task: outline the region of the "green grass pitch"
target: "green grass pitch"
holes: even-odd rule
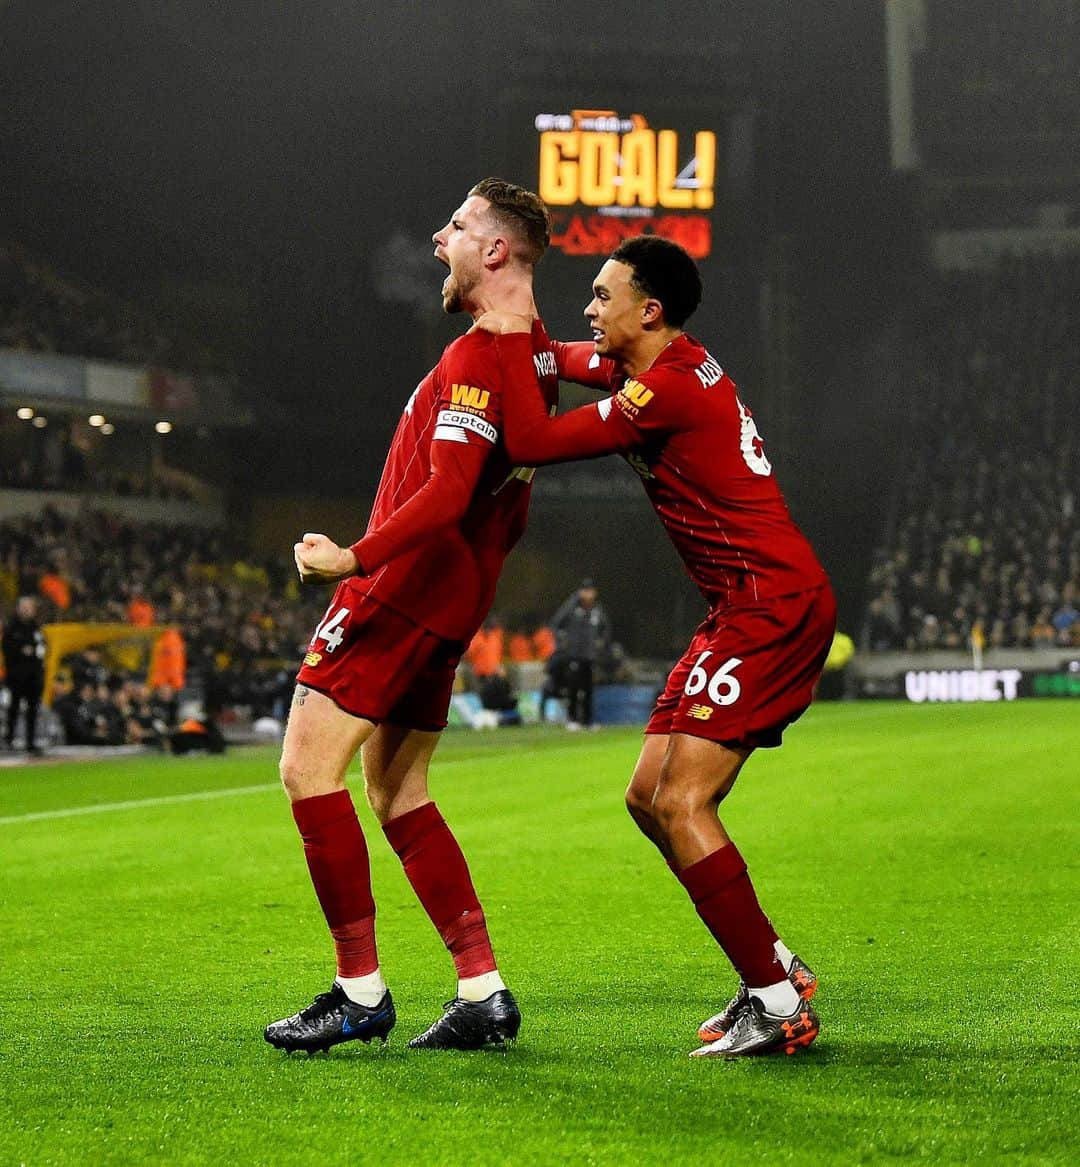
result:
[[[1052,701],[986,706],[822,705],[789,732],[786,747],[754,757],[725,807],[725,820],[748,859],[761,899],[785,939],[819,971],[822,1036],[805,1054],[732,1063],[689,1059],[697,1024],[727,1001],[734,979],[667,868],[633,828],[620,799],[640,741],[630,729],[574,737],[552,729],[447,735],[433,771],[433,792],[469,857],[505,974],[525,1014],[520,1040],[510,1051],[469,1054],[410,1053],[405,1041],[430,1023],[453,990],[452,966],[367,810],[383,967],[398,1000],[399,1024],[386,1050],[349,1044],[321,1057],[285,1056],[263,1043],[262,1026],[306,1003],[332,980],[331,953],[277,775],[274,750],[239,750],[222,759],[145,758],[0,771],[0,1164],[232,1163],[237,1164],[861,1163],[890,1161],[1040,1163],[1077,1162],[1077,788],[1080,724],[1075,706]]]

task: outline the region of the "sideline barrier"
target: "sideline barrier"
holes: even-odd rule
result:
[[[598,685],[594,690],[594,723],[600,725],[629,725],[644,726],[651,713],[657,693],[656,685],[611,685]],[[464,693],[453,696],[449,716],[449,725],[458,727],[472,725],[482,708],[479,697],[474,693]],[[518,699],[518,708],[523,724],[537,724],[540,719],[539,709],[541,693],[539,689],[528,689],[520,692]],[[549,721],[565,722],[565,702],[549,700],[547,712]],[[558,710],[558,717],[551,717]]]
[[[887,676],[863,676],[858,679],[855,696],[865,699],[905,699],[914,703],[965,703],[1007,701],[1036,698],[1080,698],[1080,670],[1024,670],[1017,668],[969,669],[913,669]]]

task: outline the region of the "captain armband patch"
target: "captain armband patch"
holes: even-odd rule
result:
[[[465,431],[471,431],[493,444],[498,441],[498,429],[483,418],[471,413],[451,410],[441,410],[436,417],[436,429],[433,436],[438,439],[456,441],[466,440]]]

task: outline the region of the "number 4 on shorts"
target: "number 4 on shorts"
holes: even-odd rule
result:
[[[313,641],[321,639],[325,641],[327,653],[333,653],[336,648],[340,646],[344,638],[341,627],[351,612],[349,608],[340,608],[336,613],[327,616],[317,629]]]
[[[723,706],[733,704],[741,695],[741,686],[738,679],[733,675],[733,670],[743,662],[741,658],[731,657],[711,674],[704,668],[705,663],[713,654],[708,650],[702,652],[689,673],[684,691],[687,696],[694,696],[706,689],[708,697],[714,705]]]

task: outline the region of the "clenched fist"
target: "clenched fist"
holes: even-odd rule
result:
[[[301,581],[305,583],[335,582],[356,574],[358,561],[352,551],[338,545],[326,535],[318,533],[305,533],[300,541],[294,544],[294,559]]]

